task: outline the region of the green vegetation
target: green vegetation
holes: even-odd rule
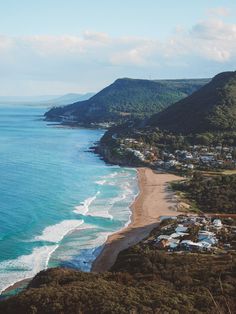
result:
[[[235,235],[232,231],[232,241],[233,245],[217,254],[209,252],[202,253],[168,252],[160,251],[147,239],[120,253],[116,262],[110,272],[100,274],[86,273],[65,269],[53,269],[41,272],[32,280],[27,290],[0,303],[0,313],[11,314],[40,313],[83,313],[87,314],[98,313],[128,313],[132,314],[155,313],[178,314],[199,313],[236,313],[235,293],[236,281],[235,275],[236,267],[235,242]],[[197,157],[204,155],[200,150],[205,148],[207,152],[216,152],[216,145],[222,145],[222,152],[216,153],[227,161],[223,146],[230,146],[230,158],[235,159],[236,133],[236,72],[226,72],[218,75],[207,85],[198,90],[203,81],[182,80],[174,81],[156,81],[121,79],[109,86],[87,101],[77,103],[61,108],[55,108],[46,113],[46,119],[59,119],[72,116],[74,122],[88,124],[105,122],[126,123],[110,128],[104,135],[97,150],[101,154],[108,160],[114,163],[134,165],[137,161],[131,152],[138,149],[144,154],[154,154],[157,159],[168,163],[170,152],[177,150],[188,150],[196,144],[202,145],[196,153]],[[194,172],[192,179],[173,184],[174,188],[182,193],[198,209],[206,212],[235,213],[236,189],[236,175],[224,175],[218,167],[219,174],[212,176],[209,168],[209,176]],[[151,233],[152,242],[158,233],[158,228]],[[165,110],[149,119],[150,115],[165,108]],[[228,240],[228,235],[222,233],[222,237]],[[192,93],[195,93],[183,100],[179,100]],[[171,103],[178,102],[168,108]],[[169,221],[164,221],[161,227]]]
[[[172,159],[167,157],[171,153],[177,161],[175,168],[179,171],[183,172],[183,166],[187,169],[189,162],[191,167],[198,170],[215,170],[219,171],[223,169],[231,170],[235,168],[236,152],[236,72],[225,72],[218,75],[210,82],[196,91],[191,95],[147,119],[132,119],[120,125],[115,125],[108,130],[101,140],[98,152],[105,157],[105,159],[114,163],[125,164],[137,166],[136,160],[132,163],[132,159],[127,154],[127,149],[134,149],[147,156],[147,151],[151,151],[154,158],[146,158],[147,162],[150,160],[149,166],[155,166],[154,160],[167,162]],[[176,150],[187,151],[195,156],[190,160],[181,160],[175,153]],[[213,155],[211,162],[204,161],[200,158],[209,153]],[[134,144],[125,140],[131,138]],[[200,146],[199,151],[193,147]],[[228,153],[223,150],[228,148]],[[183,164],[176,165],[179,161]],[[165,82],[168,87],[168,81]],[[186,170],[187,173],[192,171]]]
[[[87,273],[66,269],[51,269],[43,271],[36,275],[29,285],[28,289],[15,296],[0,302],[0,312],[6,314],[65,314],[79,313],[88,314],[114,314],[171,313],[175,314],[204,313],[232,313],[236,312],[235,291],[236,281],[235,277],[236,261],[235,253],[231,250],[228,254],[218,255],[207,253],[202,254],[190,253],[169,253],[158,250],[150,239],[154,239],[159,231],[159,227],[153,230],[149,238],[130,248],[120,253],[116,262],[110,272],[101,274]],[[162,221],[161,227],[165,226],[169,221]]]
[[[220,132],[227,132],[236,131],[236,72],[224,72],[216,76],[207,84],[191,95],[180,101],[174,104],[162,112],[152,117],[149,122],[150,125],[155,126],[177,133],[189,134],[189,133]]]
[[[236,213],[236,175],[219,175],[211,177],[202,175],[201,173],[196,172],[191,180],[186,181],[172,184],[172,186],[174,189],[185,193],[185,195],[191,202],[196,204],[199,209],[204,212],[215,213]]]
[[[119,123],[128,119],[137,117],[139,118],[150,117],[151,115],[160,111],[179,100],[184,98],[204,85],[209,81],[209,79],[183,80],[167,80],[156,81],[132,79],[124,78],[126,79],[119,79],[86,101],[79,102],[63,107],[54,108],[47,112],[45,115],[48,120],[60,120],[64,117],[73,117],[73,121],[76,122],[88,124],[95,123],[114,122]]]

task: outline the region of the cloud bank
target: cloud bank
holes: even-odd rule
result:
[[[62,93],[74,91],[80,91],[97,90],[117,77],[122,76],[154,78],[165,77],[191,77],[208,76],[224,69],[234,70],[236,58],[236,24],[228,23],[215,15],[221,16],[227,13],[223,8],[218,8],[213,17],[200,21],[190,29],[177,28],[174,33],[165,40],[141,38],[137,37],[112,37],[105,33],[86,31],[82,35],[74,36],[67,35],[59,36],[36,36],[18,37],[0,36],[0,70],[2,74],[0,81],[0,94],[19,94]]]

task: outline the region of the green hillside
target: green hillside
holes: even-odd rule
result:
[[[226,254],[196,253],[183,254],[165,252],[157,249],[149,240],[140,243],[121,252],[110,272],[100,273],[84,273],[74,270],[59,268],[42,271],[34,277],[26,290],[15,296],[0,302],[0,313],[9,314],[76,314],[148,314],[161,313],[186,314],[193,313],[197,314],[204,313],[208,314],[217,313],[235,313],[236,308],[235,293],[235,252],[231,251]],[[161,233],[159,227],[150,234],[149,239],[153,239]],[[165,228],[170,221],[162,222],[161,227]],[[190,236],[194,237],[194,233]]]
[[[204,85],[210,80],[208,79],[184,80],[163,80],[157,81],[133,79],[123,78],[125,79],[119,79],[92,97],[88,100],[75,103],[67,106],[54,108],[48,111],[45,115],[46,119],[59,121],[67,118],[79,123],[84,123],[119,122],[131,117],[137,117],[139,118],[148,117],[155,113],[159,112],[177,101],[184,98]]]
[[[157,126],[172,132],[187,134],[192,133],[215,132],[230,132],[236,130],[236,72],[225,72],[217,75],[206,85],[202,87],[191,95],[184,99],[172,105],[160,113],[152,116],[148,124],[152,126]]]

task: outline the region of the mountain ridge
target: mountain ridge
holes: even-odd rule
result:
[[[236,130],[236,72],[233,71],[229,72],[223,72],[216,75],[211,81],[188,97],[173,104],[161,112],[151,117],[147,124],[159,127],[175,133],[181,133],[185,134],[192,133],[199,133],[213,131],[229,131]]]
[[[207,79],[175,80],[149,80],[141,79],[121,78],[116,80],[111,84],[86,101],[78,102],[62,107],[53,108],[47,112],[45,114],[46,119],[60,121],[62,116],[70,117],[73,116],[73,121],[89,124],[90,123],[115,122],[126,119],[131,116],[141,118],[149,116],[164,109],[171,104],[185,97],[205,84],[210,81]]]

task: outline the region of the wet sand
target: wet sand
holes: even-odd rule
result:
[[[114,263],[120,251],[121,251],[137,243],[146,237],[154,227],[156,227],[160,221],[160,216],[175,216],[179,214],[178,210],[178,201],[174,193],[168,188],[168,184],[171,182],[184,179],[175,175],[166,173],[158,173],[148,168],[138,168],[139,193],[131,207],[132,211],[131,222],[127,227],[109,236],[100,254],[94,262],[92,267],[92,271],[97,272],[103,272],[109,270]]]

